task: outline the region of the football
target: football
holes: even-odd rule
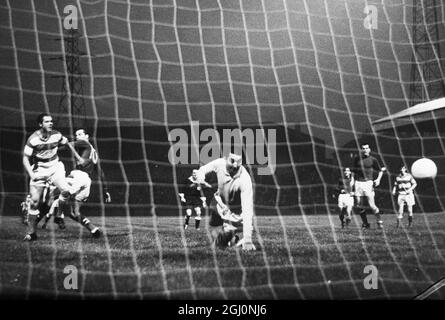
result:
[[[426,158],[422,158],[417,160],[412,164],[411,171],[412,175],[416,178],[435,178],[437,174],[437,167],[435,163],[430,159]]]

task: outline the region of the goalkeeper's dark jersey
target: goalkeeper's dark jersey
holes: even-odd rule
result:
[[[184,197],[186,201],[185,205],[196,206],[201,206],[202,202],[201,197],[205,197],[204,191],[202,185],[199,184],[193,181],[192,182],[191,176],[184,181],[179,191],[184,194]]]
[[[82,164],[77,164],[75,169],[85,172],[93,179],[100,178],[103,184],[104,192],[107,192],[107,187],[103,170],[98,171],[97,160],[97,156],[96,152],[93,147],[88,141],[82,140],[77,140],[72,143],[77,153],[82,157],[85,162]]]

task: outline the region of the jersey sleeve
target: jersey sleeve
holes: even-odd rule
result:
[[[353,161],[352,170],[352,172],[357,174],[359,171],[359,167],[358,162],[359,164],[359,158],[357,157],[355,157]]]
[[[378,171],[382,170],[381,169],[381,167],[378,160],[375,158],[373,158],[373,168]]]
[[[25,145],[23,153],[24,153],[24,155],[29,157],[32,156],[33,152],[34,149],[31,147],[27,145]]]
[[[58,142],[59,145],[66,145],[68,143],[68,139],[66,137],[61,134],[61,137]]]
[[[344,188],[343,183],[343,179],[341,178],[339,178],[337,186],[337,189],[340,193],[343,188]]]
[[[31,137],[33,136],[30,136],[27,140],[23,151],[24,155],[30,157],[33,155],[34,149],[32,144],[31,143]]]
[[[202,182],[205,181],[205,178],[208,173],[213,172],[217,172],[221,166],[223,166],[225,163],[224,159],[216,159],[202,166],[198,169],[196,173],[197,179],[198,182]]]

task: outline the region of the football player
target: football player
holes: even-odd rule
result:
[[[96,151],[89,141],[89,136],[84,129],[78,129],[75,133],[76,137],[74,142],[70,142],[67,146],[71,149],[76,160],[76,168],[70,172],[67,178],[70,192],[72,196],[69,202],[62,207],[60,204],[60,198],[54,202],[49,213],[52,214],[56,213],[63,216],[66,214],[75,221],[79,223],[89,230],[93,237],[100,237],[101,233],[100,229],[91,223],[91,221],[81,213],[80,208],[89,198],[91,182],[91,177],[98,169],[98,156]],[[100,178],[103,182],[105,203],[111,202],[111,197],[107,189],[103,171],[100,169]]]
[[[403,218],[404,207],[406,203],[408,214],[408,227],[412,227],[413,211],[413,207],[415,204],[415,200],[413,191],[416,187],[417,183],[413,176],[409,173],[406,166],[402,165],[400,168],[400,174],[396,177],[393,188],[392,193],[394,196],[397,195],[398,212],[397,221],[397,227],[399,227]]]
[[[230,153],[227,157],[217,159],[199,168],[196,174],[198,183],[203,183],[207,174],[211,172],[215,172],[217,177],[218,185],[218,190],[217,195],[212,201],[210,208],[210,219],[209,223],[214,243],[218,248],[225,248],[235,242],[245,250],[248,251],[256,249],[252,241],[253,223],[253,190],[251,178],[249,174],[242,164],[242,156]],[[237,242],[237,232],[242,232],[243,238]]]
[[[31,202],[32,202],[30,193],[28,194],[25,199],[20,205],[22,222],[25,225],[29,224],[28,223],[28,211],[30,210]]]
[[[194,210],[196,214],[195,221],[195,227],[198,231],[200,227],[201,217],[202,212],[201,207],[206,209],[206,198],[204,194],[203,187],[211,188],[211,185],[204,181],[202,184],[198,183],[196,179],[196,174],[197,170],[193,170],[192,176],[188,177],[184,184],[180,190],[179,196],[182,204],[186,207],[186,215],[184,225],[184,229],[188,229],[189,221],[192,215],[192,210]]]
[[[339,179],[338,186],[339,193],[338,198],[338,207],[340,211],[339,216],[341,223],[342,228],[349,225],[351,221],[352,210],[354,203],[354,192],[353,194],[354,180],[350,168],[346,167],[343,176]],[[346,223],[344,218],[346,213]]]
[[[65,176],[65,168],[63,163],[59,160],[57,152],[59,146],[67,144],[68,140],[59,132],[53,129],[53,120],[50,114],[43,113],[38,116],[37,121],[41,129],[36,130],[27,140],[23,154],[23,165],[30,178],[30,187],[31,203],[28,212],[28,219],[29,219],[27,231],[24,240],[27,241],[33,241],[37,239],[36,229],[37,223],[37,218],[40,212],[39,205],[42,200],[42,196],[47,183],[52,184],[60,190],[60,203],[64,204],[69,197],[69,188]],[[31,165],[30,157],[34,157],[34,165]]]
[[[374,188],[379,186],[384,172],[386,171],[386,167],[381,167],[377,159],[371,155],[371,150],[369,144],[363,143],[361,146],[361,155],[355,158],[353,169],[355,181],[355,190],[356,204],[355,208],[359,211],[363,223],[361,228],[369,229],[370,225],[367,220],[366,209],[364,201],[367,200],[368,205],[375,215],[377,222],[377,227],[381,230],[383,223],[381,217],[379,208],[375,205],[375,195]],[[378,177],[374,180],[374,172],[378,172]]]

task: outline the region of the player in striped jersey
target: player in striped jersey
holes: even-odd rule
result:
[[[52,184],[60,190],[60,203],[65,203],[69,196],[69,187],[66,181],[65,174],[65,167],[58,157],[57,152],[59,146],[67,144],[68,140],[59,132],[53,129],[53,120],[51,115],[43,113],[39,115],[37,119],[40,129],[34,132],[28,139],[24,148],[23,157],[23,164],[30,178],[30,186],[31,204],[28,213],[28,223],[27,232],[24,239],[26,241],[32,241],[37,239],[36,229],[39,212],[39,205],[41,201],[44,190],[48,183]],[[34,164],[31,166],[31,158],[34,157]]]
[[[404,205],[406,204],[408,213],[408,225],[410,228],[412,224],[413,214],[413,207],[415,204],[415,200],[413,191],[416,187],[417,183],[413,176],[409,173],[406,166],[402,165],[400,169],[400,174],[396,177],[393,188],[392,193],[394,196],[397,195],[398,212],[397,221],[397,227],[399,227],[403,218],[404,209]]]
[[[212,235],[216,246],[224,248],[235,242],[237,238],[237,232],[242,230],[243,238],[236,244],[241,247],[246,251],[257,250],[252,242],[253,222],[253,190],[251,178],[248,172],[242,165],[242,157],[232,153],[223,158],[217,159],[199,168],[196,174],[198,183],[204,183],[206,174],[213,172],[216,173],[218,184],[218,191],[210,206],[211,215],[209,223],[212,231]]]
[[[63,208],[60,207],[60,198],[54,202],[46,218],[45,225],[52,214],[56,213],[61,219],[67,213],[70,218],[79,223],[89,230],[93,237],[100,237],[101,233],[100,229],[91,223],[91,221],[80,212],[81,205],[86,202],[90,194],[91,178],[96,172],[99,158],[96,151],[89,141],[89,136],[85,130],[81,128],[75,131],[76,140],[68,144],[76,159],[76,168],[69,173],[67,180],[71,196],[69,203]],[[104,191],[104,198],[107,203],[111,202],[111,197],[107,189],[103,171],[100,170],[99,175],[103,185]]]

